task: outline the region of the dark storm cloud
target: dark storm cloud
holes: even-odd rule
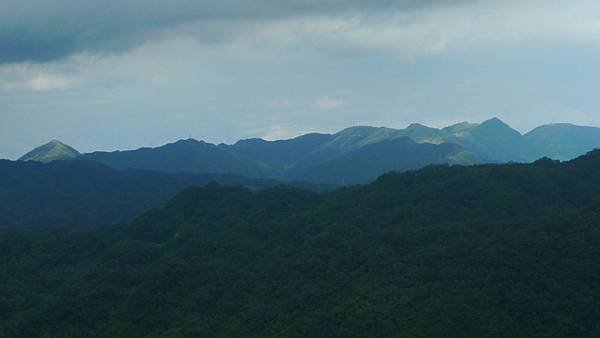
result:
[[[219,23],[218,29],[207,30],[201,38],[210,42],[219,42],[235,31],[237,25],[243,22],[277,19],[299,16],[324,15],[336,15],[418,9],[441,6],[448,4],[454,5],[460,1],[437,0],[373,0],[369,1],[347,0],[201,0],[174,0],[168,1],[146,0],[96,1],[71,0],[4,0],[0,5],[0,63],[10,63],[27,61],[40,62],[55,60],[82,52],[100,53],[105,52],[119,52],[140,44],[165,29],[188,23],[198,23],[207,27],[212,23]]]

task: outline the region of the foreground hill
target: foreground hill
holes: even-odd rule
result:
[[[253,189],[269,187],[282,184],[276,181],[263,179],[251,179],[228,175],[197,174],[193,175],[172,175],[140,170],[132,170],[118,171],[95,162],[79,161],[72,162],[60,161],[49,163],[0,161],[0,228],[13,227],[55,227],[92,226],[129,220],[143,211],[160,206],[182,189],[191,185],[204,185],[210,182],[217,182],[227,185],[244,185]],[[309,189],[326,189],[329,187],[300,183],[293,184]]]
[[[600,151],[563,164],[546,159],[530,164],[484,165],[469,167],[432,166],[418,171],[386,174],[368,186],[351,187],[322,195],[285,187],[254,191],[240,187],[209,186],[184,190],[163,208],[148,212],[129,224],[83,232],[4,232],[0,237],[0,336],[83,336],[318,337],[590,337],[600,336],[600,164]]]

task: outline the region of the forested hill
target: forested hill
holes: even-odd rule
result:
[[[152,208],[160,207],[178,192],[190,185],[204,185],[214,181],[226,185],[243,185],[252,189],[256,189],[281,185],[279,181],[264,179],[252,179],[231,175],[193,174],[170,174],[139,170],[115,170],[96,162],[80,161],[56,161],[49,163],[0,160],[0,228],[15,227],[25,228],[54,227],[86,227],[123,221],[129,221],[142,212]],[[293,185],[312,190],[333,189],[329,186],[297,182]]]
[[[145,213],[130,224],[75,233],[61,231],[3,232],[0,238],[0,336],[67,336],[242,337],[591,337],[600,336],[600,170],[600,152],[596,151],[565,164],[545,159],[529,164],[483,165],[468,167],[431,166],[418,171],[386,174],[370,185],[346,188],[321,195],[283,186],[254,192],[243,187],[225,187],[213,184],[200,188],[187,188],[163,208]]]

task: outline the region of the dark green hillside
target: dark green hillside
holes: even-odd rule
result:
[[[98,163],[83,161],[57,161],[50,163],[0,161],[0,228],[15,227],[69,227],[73,226],[86,227],[129,220],[143,211],[161,206],[178,192],[190,185],[203,185],[213,182],[229,185],[244,185],[254,189],[280,185],[278,181],[262,179],[252,179],[230,175],[190,174],[171,175],[140,170],[115,170]],[[312,190],[331,189],[329,186],[300,183],[293,184]]]
[[[163,208],[147,212],[130,224],[75,233],[59,231],[3,232],[0,238],[0,336],[12,337],[148,336],[153,337],[598,337],[600,331],[600,151],[567,163],[544,159],[531,164],[460,166],[432,166],[418,171],[385,174],[372,184],[320,194],[284,187],[255,191],[244,188],[212,185],[184,190]]]

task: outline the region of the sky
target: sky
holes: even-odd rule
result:
[[[479,122],[497,116],[523,133],[545,123],[566,122],[600,127],[600,2],[596,0],[497,0],[373,0],[369,1],[349,0],[105,0],[1,0],[0,5],[0,158],[16,159],[31,148],[57,138],[83,152],[156,146],[190,137],[216,143],[232,143],[239,139],[258,137],[269,139],[291,138],[308,132],[334,132],[356,124],[402,128],[413,122],[440,127],[463,121]]]

